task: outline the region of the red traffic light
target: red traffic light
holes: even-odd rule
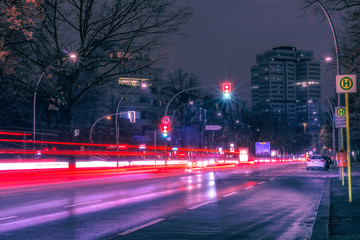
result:
[[[226,83],[222,83],[223,99],[230,99],[231,97],[231,83],[229,82],[224,82]]]
[[[167,125],[162,124],[161,127],[162,136],[165,137],[169,136],[168,135],[169,130],[169,126]]]
[[[168,126],[166,125],[162,125],[162,130],[165,134],[168,130]]]

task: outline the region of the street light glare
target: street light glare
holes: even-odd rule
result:
[[[76,62],[78,57],[76,53],[71,53],[70,52],[69,57],[73,62]]]
[[[325,57],[325,61],[328,62],[332,61],[333,60],[332,57]]]

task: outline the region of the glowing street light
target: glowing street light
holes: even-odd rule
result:
[[[70,53],[69,56],[70,60],[71,60],[75,63],[77,61],[78,57],[79,56],[75,53]]]
[[[36,112],[35,114],[36,106],[36,98],[39,84],[41,80],[44,76],[45,75],[45,71],[43,71],[38,80],[36,84],[33,99],[33,141],[37,140],[36,139]],[[78,57],[76,53],[70,53],[68,56],[68,58],[72,60],[75,63],[77,61]]]
[[[325,60],[326,62],[330,62],[334,59],[331,57],[325,57],[324,61]]]

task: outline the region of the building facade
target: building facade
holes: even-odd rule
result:
[[[321,101],[320,68],[320,62],[313,60],[313,52],[305,50],[298,50],[294,47],[286,46],[281,46],[265,52],[256,56],[256,64],[251,69],[251,100],[253,108],[263,112],[272,111],[274,115],[279,121],[287,123],[289,125],[306,126],[308,131],[317,131],[320,127],[320,121],[321,111],[320,107]]]

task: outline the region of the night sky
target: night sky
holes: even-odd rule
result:
[[[193,7],[193,16],[190,22],[182,29],[183,35],[174,37],[172,43],[172,52],[170,58],[170,64],[167,70],[173,70],[179,67],[198,76],[203,83],[218,83],[226,79],[233,81],[236,86],[236,92],[241,98],[250,102],[250,67],[256,63],[256,55],[270,49],[284,45],[293,46],[298,49],[314,51],[315,60],[323,60],[324,56],[329,56],[334,45],[330,27],[326,19],[321,16],[316,16],[313,11],[308,11],[304,14],[300,0],[194,0],[190,2]],[[335,86],[335,75],[324,74],[322,78],[322,91],[330,96]],[[322,66],[325,71],[327,63],[323,62]],[[336,27],[340,27],[334,16]],[[333,81],[331,84],[325,84],[325,81]]]

